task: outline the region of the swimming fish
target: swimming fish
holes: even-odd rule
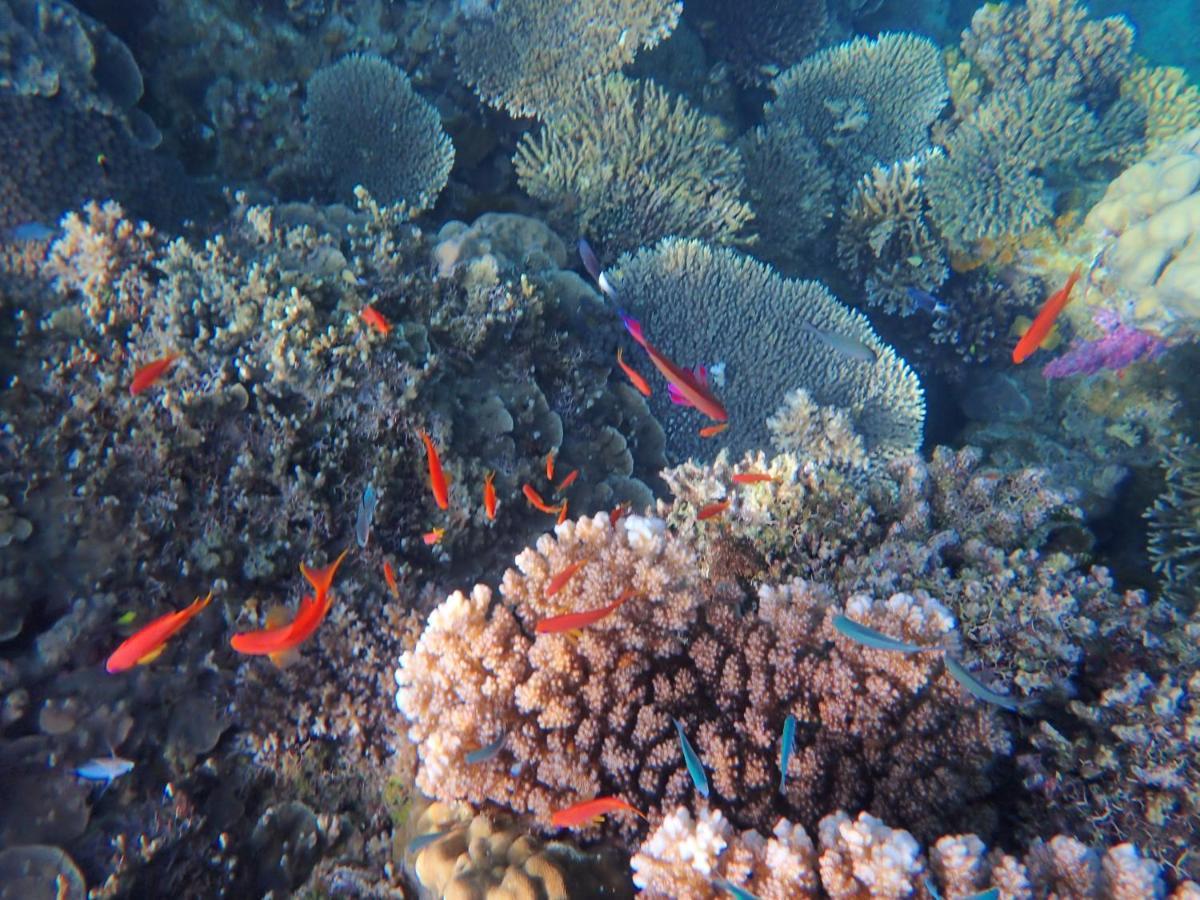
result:
[[[941,651],[945,649],[939,645],[927,646],[911,644],[889,636],[856,621],[850,619],[844,615],[839,614],[834,617],[833,624],[836,630],[845,636],[861,644],[876,649],[905,653]]]
[[[76,775],[90,781],[104,782],[104,791],[117,778],[127,774],[135,768],[135,761],[118,757],[110,752],[110,756],[94,758],[86,761],[78,766],[73,770]]]
[[[610,511],[609,518],[610,526],[615,526],[616,524],[622,517],[630,512],[630,506],[627,504],[621,504]]]
[[[314,589],[318,601],[323,600],[330,589],[337,570],[350,550],[346,549],[331,563],[323,567],[314,569],[301,562],[300,567],[301,573]]]
[[[719,434],[728,428],[728,422],[723,422],[714,425],[706,426],[700,429],[698,433],[701,438],[710,438]]]
[[[636,593],[632,588],[628,588],[613,602],[600,608],[555,616],[539,620],[536,625],[535,630],[538,634],[548,634],[579,630],[604,618],[613,613]]]
[[[135,396],[148,388],[160,379],[180,355],[176,353],[170,353],[158,359],[145,364],[136,370],[129,386],[129,392],[131,396]]]
[[[449,505],[447,484],[437,451],[427,431],[421,430],[419,434],[425,446],[427,457],[431,488],[438,507],[443,510],[447,510]]]
[[[743,473],[735,473],[732,477],[733,483],[741,485],[754,484],[774,481],[773,477],[766,473],[752,472],[747,472]]]
[[[608,280],[595,253],[585,239],[580,238],[577,245],[581,259],[588,273],[596,282],[602,292],[613,302],[617,301],[616,291]]]
[[[784,793],[789,763],[794,747],[796,724],[796,719],[794,715],[790,714],[786,717],[782,731],[780,765],[781,776],[779,789],[780,793]]]
[[[373,307],[367,304],[361,312],[362,319],[370,326],[383,335],[387,336],[392,328],[392,326],[385,316]]]
[[[494,520],[496,515],[497,499],[494,484],[494,472],[490,471],[484,476],[483,496],[485,513],[488,520]]]
[[[617,361],[620,367],[626,376],[636,389],[644,396],[648,397],[652,395],[652,391],[648,383],[643,376],[626,363],[623,358],[623,349],[618,346],[617,353]]]
[[[605,796],[578,803],[553,813],[551,817],[551,826],[559,828],[571,828],[587,823],[598,823],[603,816],[615,812],[631,812],[647,820],[645,815],[622,799],[614,796]]]
[[[268,655],[278,662],[284,654],[306,641],[317,629],[332,605],[332,596],[326,595],[321,599],[307,594],[302,600],[295,618],[290,622],[253,631],[237,633],[231,637],[230,644],[235,651],[244,655]]]
[[[578,477],[579,473],[579,469],[573,469],[557,486],[554,491],[559,494],[560,494],[572,485]]]
[[[835,331],[818,329],[809,322],[804,322],[800,324],[804,330],[815,337],[840,354],[854,360],[870,364],[877,362],[877,355],[875,351],[861,340]]]
[[[722,878],[712,879],[711,885],[727,892],[738,900],[760,900],[757,896],[725,879]]]
[[[620,316],[628,332],[644,349],[657,369],[677,390],[679,394],[690,405],[717,422],[727,421],[728,415],[724,407],[704,384],[700,383],[694,374],[678,366],[666,357],[644,337],[641,324],[635,319],[622,312]]]
[[[435,527],[430,531],[422,534],[422,540],[426,546],[432,546],[438,544],[444,536],[445,532],[445,527]]]
[[[927,291],[910,286],[905,290],[914,308],[931,315],[944,315],[950,311],[949,306]]]
[[[55,230],[40,222],[32,221],[19,224],[9,229],[8,235],[13,241],[22,242],[38,242],[48,240],[56,234]]]
[[[417,836],[410,841],[407,846],[407,853],[412,854],[418,853],[427,847],[449,834],[453,829],[447,829],[428,833]]]
[[[120,644],[107,660],[105,669],[111,674],[127,670],[136,665],[148,663],[159,656],[165,648],[166,642],[180,630],[186,623],[211,602],[212,596],[211,590],[204,599],[198,597],[188,606],[183,609],[163,615],[148,623]]]
[[[992,888],[963,897],[962,900],[998,900],[1000,892],[998,888]],[[942,900],[942,897],[931,880],[928,876],[923,879],[925,888],[929,893],[932,900]]]
[[[400,595],[395,571],[392,565],[386,559],[383,563],[383,573],[385,582],[389,590],[394,598],[398,599]]]
[[[567,517],[568,511],[568,500],[564,498],[560,506],[556,522],[557,526],[564,523]]]
[[[585,558],[570,564],[560,572],[553,576],[546,589],[544,596],[548,598],[554,595],[563,588],[573,575],[581,569],[589,560]]]
[[[730,498],[724,500],[711,503],[701,508],[697,514],[697,521],[703,521],[718,516],[725,512],[731,504]]]
[[[555,465],[555,450],[548,451],[545,461],[545,470],[547,480],[552,482],[554,477]]]
[[[367,548],[371,528],[378,498],[373,485],[369,483],[364,490],[359,505],[356,519],[355,530],[356,540],[360,548]]]
[[[685,764],[697,792],[706,799],[709,795],[709,785],[706,773],[699,757],[688,740],[681,722],[676,719],[672,719],[677,731]]]
[[[465,757],[466,764],[473,765],[494,759],[504,745],[507,735],[505,734],[500,736],[497,740],[489,744],[467,753]]]
[[[550,506],[532,486],[527,484],[523,486],[522,491],[530,505],[542,512],[549,514],[556,514],[560,512],[560,507],[556,506]]]
[[[971,694],[983,701],[1014,712],[1019,712],[1034,703],[1033,699],[1020,700],[1013,696],[998,693],[985,686],[967,671],[958,660],[948,655],[943,658],[948,672]]]
[[[1036,351],[1050,330],[1058,316],[1069,301],[1072,289],[1082,274],[1082,265],[1078,265],[1068,278],[1063,287],[1048,298],[1033,322],[1014,348],[1012,358],[1015,364],[1021,363]]]

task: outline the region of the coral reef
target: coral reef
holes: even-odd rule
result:
[[[785,396],[782,406],[766,421],[773,447],[781,452],[791,454],[801,461],[810,461],[819,466],[862,468],[868,464],[868,458],[862,439],[855,431],[847,415],[839,409],[817,405],[804,388],[798,388]]]
[[[700,242],[669,238],[622,261],[610,277],[644,325],[647,336],[679,365],[706,365],[733,424],[725,445],[740,449],[764,445],[768,438],[766,422],[792,390],[802,386],[817,404],[842,410],[872,457],[884,459],[914,451],[921,441],[925,399],[915,374],[874,332],[863,316],[844,307],[819,282],[786,280],[762,263],[729,249],[711,247]],[[666,429],[669,451],[679,458],[702,452],[695,418],[671,406],[664,392],[656,392],[649,403]],[[814,327],[868,347],[874,362],[851,357],[811,332]]]
[[[1192,441],[1181,439],[1167,449],[1163,463],[1165,474],[1165,489],[1146,515],[1149,522],[1148,552],[1155,570],[1160,575],[1164,593],[1177,599],[1180,603],[1196,607],[1200,589],[1200,453]]]
[[[876,164],[909,158],[928,143],[929,128],[949,98],[944,69],[935,44],[924,38],[904,33],[885,34],[874,40],[862,37],[818,52],[778,76],[770,85],[776,97],[763,109],[766,129],[793,126],[804,132],[827,153],[838,184],[846,188]]]
[[[750,0],[746,3],[735,5],[714,0],[703,0],[687,7],[687,15],[698,20],[701,30],[714,38],[709,42],[719,58],[728,63],[738,81],[751,86],[765,83],[780,72],[799,62],[816,48],[828,24],[828,10],[825,0]]]
[[[745,167],[738,152],[723,143],[717,121],[694,110],[683,98],[673,98],[655,84],[614,75],[583,84],[574,99],[550,117],[540,131],[522,138],[513,161],[520,187],[547,205],[549,216],[565,234],[586,236],[605,257],[653,243],[666,235],[703,238],[726,244],[746,237],[744,230],[753,214],[741,197]]]
[[[1146,118],[1145,127],[1146,149],[1153,149],[1163,142],[1200,125],[1200,89],[1190,83],[1184,70],[1175,67],[1143,65],[1133,69],[1121,82],[1121,94],[1144,111]]]
[[[460,78],[473,87],[483,101],[518,116],[545,117],[577,101],[586,84],[631,62],[639,49],[653,47],[668,36],[676,26],[683,5],[673,0],[622,0],[565,5],[544,3],[539,0],[510,0],[494,8],[482,3],[469,10],[454,44]]]
[[[361,185],[383,204],[402,202],[415,213],[432,206],[447,180],[454,160],[454,146],[442,129],[437,110],[415,93],[407,74],[378,56],[353,54],[314,73],[308,82],[306,103],[313,162],[330,185],[337,200],[352,201],[355,186]]]

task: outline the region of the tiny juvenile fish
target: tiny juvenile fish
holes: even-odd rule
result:
[[[432,493],[439,508],[445,511],[449,506],[448,489],[446,480],[436,448],[427,432],[422,430],[418,433],[425,446]]]
[[[698,433],[700,437],[705,439],[713,437],[728,429],[728,422],[723,422],[714,425],[706,426],[701,428]]]
[[[551,817],[551,826],[559,828],[576,827],[585,823],[598,823],[603,816],[615,812],[631,812],[647,820],[645,815],[622,799],[614,796],[605,796],[578,803],[553,813]]]
[[[630,512],[630,508],[628,504],[620,504],[609,512],[609,518],[610,526],[615,526],[616,524],[622,517]]]
[[[627,363],[623,360],[623,348],[618,347],[617,352],[617,361],[620,367],[628,379],[639,392],[644,396],[649,397],[652,395],[652,391],[648,383],[643,376],[634,369]]]
[[[377,503],[378,497],[372,483],[368,484],[363,492],[357,514],[355,528],[356,540],[360,548],[366,548],[369,541],[371,527]]]
[[[560,506],[556,522],[557,526],[563,524],[566,520],[568,513],[568,500],[564,498]]]
[[[385,316],[373,307],[369,305],[364,307],[361,313],[361,317],[367,324],[386,337],[390,332],[392,326]]]
[[[721,878],[712,880],[713,886],[725,891],[738,900],[758,900],[757,896],[725,879]]]
[[[497,499],[494,484],[494,472],[489,471],[484,477],[483,496],[485,514],[488,520],[494,520],[496,515],[497,503]]]
[[[560,494],[572,485],[578,477],[579,473],[579,469],[574,469],[555,487],[555,493]]]
[[[906,292],[914,308],[931,315],[943,315],[949,312],[949,306],[930,293],[912,286],[906,288]]]
[[[548,451],[545,461],[545,470],[547,480],[552,482],[554,478],[555,466],[555,450]]]
[[[939,646],[925,646],[908,643],[884,634],[863,624],[850,619],[844,615],[839,614],[834,617],[833,624],[836,630],[845,636],[861,644],[876,649],[905,653],[940,651],[945,648]]]
[[[131,396],[136,396],[151,386],[162,377],[178,357],[179,353],[170,353],[165,356],[145,364],[136,370],[129,386],[129,392]]]
[[[1033,704],[1033,699],[1020,700],[1012,696],[998,693],[985,686],[967,671],[958,660],[948,655],[943,658],[948,672],[971,694],[983,701],[1014,712],[1019,712]]]
[[[507,735],[501,735],[498,739],[491,743],[466,754],[465,758],[466,764],[473,765],[488,761],[496,757],[504,745]]]
[[[672,719],[677,731],[685,764],[697,792],[706,799],[709,795],[709,783],[702,763],[686,736],[683,726],[677,719]]]
[[[211,602],[212,591],[203,599],[198,597],[187,607],[161,616],[149,622],[120,644],[106,660],[106,669],[111,675],[152,661],[160,655],[168,642],[182,627]]]
[[[862,341],[856,338],[833,331],[820,329],[805,321],[801,327],[807,332],[815,337],[840,354],[850,359],[871,364],[877,362],[877,355],[875,351]]]
[[[430,531],[422,534],[423,543],[427,546],[432,546],[438,544],[444,536],[445,532],[445,527],[435,527]]]
[[[398,599],[400,595],[399,588],[395,571],[391,563],[386,560],[383,563],[383,573],[385,582],[390,592],[394,598]]]
[[[733,483],[741,485],[755,484],[769,482],[775,480],[769,474],[757,472],[747,472],[743,473],[735,473],[732,477]]]
[[[790,713],[786,718],[782,731],[780,765],[781,774],[779,792],[784,792],[790,758],[794,749],[794,745],[796,726],[796,717]]]
[[[87,780],[104,782],[105,789],[117,778],[127,774],[136,766],[134,761],[110,755],[111,756],[95,758],[85,761],[73,770],[76,775]]]
[[[697,514],[697,521],[703,521],[721,515],[728,509],[731,503],[730,499],[723,500],[711,503],[701,508]]]

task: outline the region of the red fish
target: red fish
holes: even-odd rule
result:
[[[728,428],[728,422],[723,422],[718,424],[707,426],[700,429],[698,433],[701,438],[710,438],[719,434]]]
[[[560,525],[566,520],[568,511],[568,500],[564,498],[561,505],[557,518],[556,523]]]
[[[165,649],[166,642],[180,630],[186,623],[211,602],[212,596],[211,590],[205,598],[196,598],[193,603],[183,609],[163,615],[148,623],[120,644],[107,660],[105,669],[110,673],[116,673],[153,660]]]
[[[328,593],[332,584],[333,580],[340,565],[348,553],[348,549],[342,552],[333,562],[324,567],[317,569],[312,569],[302,562],[300,566],[301,573],[309,582],[316,593],[316,599],[321,602]]]
[[[773,477],[765,473],[755,472],[747,472],[743,473],[737,473],[732,476],[733,483],[742,485],[769,482],[773,481]]]
[[[436,527],[429,532],[423,534],[422,539],[426,546],[432,546],[438,544],[442,539],[446,529],[442,527]]]
[[[553,481],[555,468],[555,452],[552,450],[546,455],[545,466],[546,477],[548,481]]]
[[[254,631],[235,634],[229,642],[236,652],[246,655],[267,655],[275,657],[295,648],[313,635],[332,606],[332,596],[327,594],[322,597],[305,596],[302,601],[295,617],[290,623]]]
[[[494,472],[488,472],[485,476],[484,481],[483,494],[485,513],[489,520],[495,520],[497,501],[494,485]]]
[[[652,392],[648,382],[635,370],[623,360],[622,349],[619,347],[617,351],[617,360],[620,367],[634,387],[642,394],[647,397],[651,396]]]
[[[600,608],[581,612],[572,613],[551,617],[538,621],[535,629],[538,634],[548,634],[581,629],[602,619],[616,611],[628,600],[635,595],[635,591],[631,588],[626,590],[613,602]]]
[[[551,597],[561,590],[575,573],[576,574],[589,560],[584,558],[569,565],[564,569],[553,577],[547,586],[545,593],[545,597]]]
[[[714,421],[723,422],[729,418],[724,407],[708,389],[706,385],[700,383],[694,374],[678,366],[667,358],[644,337],[640,323],[626,314],[622,314],[622,321],[631,335],[646,351],[654,365],[677,390],[684,400]]]
[[[697,520],[702,521],[721,515],[727,510],[731,502],[729,498],[725,500],[711,503],[703,507],[697,514]]]
[[[1033,322],[1014,348],[1012,356],[1014,364],[1019,364],[1035,352],[1047,336],[1058,316],[1068,303],[1072,289],[1082,274],[1081,264],[1071,274],[1063,287],[1049,297]]]
[[[630,512],[630,508],[628,504],[622,504],[611,510],[609,516],[610,526],[615,526],[622,516],[626,515]]]
[[[560,508],[556,506],[552,506],[546,503],[539,493],[531,485],[527,484],[523,486],[522,490],[528,502],[535,508],[542,512],[549,514],[556,514],[560,512]]]
[[[369,305],[364,307],[361,313],[362,319],[370,326],[386,337],[389,334],[392,326],[385,316],[373,307]]]
[[[560,494],[572,485],[579,475],[579,469],[573,469],[558,485],[555,489],[555,492]]]
[[[389,561],[383,561],[383,573],[385,582],[392,596],[397,599],[399,598],[399,589],[395,571]]]
[[[443,510],[447,510],[449,505],[447,484],[437,451],[431,439],[426,431],[420,430],[420,436],[426,448],[431,487],[437,506]]]
[[[622,799],[614,796],[606,796],[578,803],[553,813],[551,817],[551,826],[558,828],[567,828],[576,827],[585,823],[597,823],[605,815],[617,812],[632,812],[646,820],[645,815]]]
[[[163,357],[145,364],[136,370],[129,386],[129,393],[134,396],[145,390],[156,382],[163,376],[180,354],[176,353],[170,353]]]

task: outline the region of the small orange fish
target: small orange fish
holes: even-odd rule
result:
[[[442,539],[446,529],[442,527],[435,527],[429,532],[423,534],[422,539],[426,546],[432,546],[438,544]]]
[[[485,476],[484,481],[483,494],[485,513],[489,520],[494,520],[496,515],[497,501],[494,485],[494,472],[488,472]]]
[[[300,571],[313,587],[318,602],[323,601],[329,591],[338,568],[348,553],[348,549],[342,552],[333,562],[324,567],[317,569],[309,568],[305,563],[301,562]]]
[[[437,506],[444,511],[449,507],[447,484],[437,451],[431,439],[426,431],[421,430],[419,434],[425,446],[427,456],[431,487]]]
[[[566,520],[568,511],[568,502],[565,498],[562,502],[557,518],[556,523],[561,525]]]
[[[260,630],[235,634],[230,642],[234,650],[245,655],[268,655],[274,658],[298,646],[314,634],[332,606],[332,595],[326,594],[322,597],[304,596],[294,619],[289,623]]]
[[[617,354],[617,360],[620,367],[634,387],[643,395],[647,397],[651,396],[652,391],[647,381],[635,370],[623,360],[623,352],[622,348],[618,347]]]
[[[579,473],[579,469],[573,469],[558,485],[555,489],[556,493],[560,494],[572,485],[578,477]]]
[[[645,815],[622,799],[614,796],[606,796],[578,803],[553,813],[551,817],[551,826],[558,828],[571,828],[587,823],[596,823],[605,815],[617,812],[631,812],[647,820]]]
[[[547,586],[545,593],[545,597],[551,597],[561,590],[575,573],[579,571],[589,560],[585,558],[570,564],[564,569],[553,577]]]
[[[1053,326],[1056,319],[1068,302],[1072,289],[1082,274],[1081,264],[1071,274],[1062,288],[1050,296],[1028,329],[1018,342],[1013,351],[1012,357],[1014,364],[1020,364],[1037,350]]]
[[[527,484],[523,486],[522,490],[528,502],[536,509],[544,513],[551,514],[556,514],[560,512],[559,507],[548,505],[538,492],[531,485]]]
[[[136,370],[129,386],[130,395],[135,396],[145,390],[159,380],[181,354],[175,353],[170,353],[163,357],[145,364]]]
[[[745,473],[735,473],[732,477],[733,483],[743,485],[750,484],[754,484],[773,481],[773,477],[765,473],[755,472],[747,472]]]
[[[727,498],[726,500],[711,503],[703,507],[697,514],[697,520],[702,521],[718,516],[724,513],[730,505],[731,501]]]
[[[621,504],[609,512],[609,516],[610,526],[614,526],[620,519],[623,516],[630,512],[630,508],[628,504]]]
[[[180,630],[186,623],[211,602],[212,596],[211,590],[204,599],[198,597],[186,608],[160,616],[148,623],[120,644],[107,660],[106,669],[110,674],[127,670],[136,665],[147,663],[158,657],[165,648],[166,642]]]
[[[698,433],[701,438],[710,438],[719,434],[728,428],[728,422],[723,422],[717,424],[704,427],[700,429]]]
[[[538,621],[535,629],[538,634],[548,634],[581,629],[602,619],[616,611],[628,600],[635,595],[635,590],[628,588],[612,603],[596,609],[551,617]]]
[[[392,326],[385,316],[373,307],[368,305],[363,308],[361,315],[362,319],[370,326],[386,337],[392,328]]]
[[[383,563],[383,573],[385,582],[390,592],[394,598],[399,599],[399,589],[395,571],[390,563],[386,559]]]
[[[552,450],[546,455],[545,466],[546,477],[548,481],[553,481],[555,468],[555,452]]]

